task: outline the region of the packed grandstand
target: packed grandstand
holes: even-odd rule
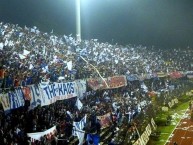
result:
[[[149,130],[153,130],[155,124],[153,125],[154,110],[152,110],[154,95],[158,98],[160,104],[167,104],[172,100],[176,103],[180,94],[191,88],[192,84],[189,80],[193,77],[193,48],[160,49],[153,47],[149,47],[130,45],[123,46],[118,44],[102,43],[95,39],[78,41],[70,35],[58,36],[52,33],[41,32],[37,27],[30,28],[25,26],[23,28],[17,25],[8,23],[0,23],[0,83],[1,87],[0,92],[1,109],[0,118],[0,143],[3,145],[25,145],[29,144],[36,145],[61,145],[86,144],[90,145],[107,144],[125,144],[124,142],[132,144],[139,138],[140,126],[143,122],[138,118],[142,115],[150,117],[152,125],[146,127]],[[168,97],[169,95],[174,97]]]

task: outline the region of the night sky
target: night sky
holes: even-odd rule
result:
[[[155,47],[166,48],[193,47],[193,0],[82,0],[81,3],[82,12],[81,16],[82,26],[82,39],[97,39],[101,42],[106,42],[122,44],[122,45],[131,44],[150,46],[154,45]],[[16,24],[23,26],[25,25],[29,27],[36,26],[42,31],[49,32],[53,29],[55,34],[63,35],[64,34],[68,35],[72,33],[75,37],[75,0],[0,0],[0,21]]]

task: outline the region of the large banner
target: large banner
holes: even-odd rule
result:
[[[148,124],[145,129],[148,136],[150,136],[152,132],[151,127],[151,126],[152,125]]]
[[[42,91],[42,99],[41,106],[44,106],[49,105],[56,102],[57,100],[61,100],[68,99],[74,97],[76,97],[77,96],[75,88],[75,82],[68,82],[66,83],[54,83],[50,85],[48,85],[41,89]]]
[[[127,85],[127,83],[126,76],[115,76],[111,77],[105,78],[105,80],[104,82],[101,78],[95,79],[89,79],[87,80],[88,84],[93,90],[104,89],[110,89],[122,87]],[[108,86],[106,85],[105,81],[107,82]]]
[[[33,109],[39,105],[43,106],[48,105],[49,105],[56,102],[58,100],[62,100],[71,98],[77,96],[77,91],[80,97],[82,97],[86,91],[86,81],[80,80],[76,82],[60,83],[56,83],[49,85],[43,87],[45,88],[42,88],[36,85],[28,86],[20,88],[15,88],[15,90],[13,91],[8,91],[10,92],[3,94],[2,92],[0,95],[0,102],[2,103],[4,111],[10,110],[11,109],[15,109],[25,105],[25,100],[31,101],[30,102],[30,109]]]
[[[153,128],[153,130],[156,130],[157,126],[153,118],[151,118],[151,124]]]
[[[142,139],[141,138],[137,138],[139,139],[137,140],[132,144],[135,145],[144,145]]]
[[[15,109],[25,105],[24,97],[23,92],[21,88],[17,88],[13,91],[9,91],[8,94],[10,102],[10,109]]]
[[[152,125],[148,124],[145,129],[145,130],[142,134],[138,139],[139,140],[134,141],[136,142],[132,144],[134,145],[146,145],[147,144],[149,140],[149,136],[151,135],[152,129],[151,131],[151,126]]]
[[[31,138],[31,142],[35,142],[36,140],[40,141],[41,137],[45,135],[47,136],[54,135],[56,131],[56,126],[53,127],[43,132],[29,133],[27,133],[27,136]]]
[[[75,80],[75,89],[77,93],[77,97],[79,98],[83,98],[84,94],[85,96],[86,90],[86,80]]]
[[[141,138],[143,141],[144,145],[146,145],[148,143],[149,139],[149,137],[146,130],[145,130],[141,136]]]
[[[102,116],[97,116],[97,117],[100,121],[102,128],[106,128],[106,127],[110,126],[112,121],[110,113],[108,113]]]
[[[33,86],[30,86],[30,92],[31,98],[30,105],[30,109],[33,109],[39,105],[41,105],[41,101],[42,97],[41,88],[40,90],[39,86],[35,85],[31,85]]]
[[[9,111],[10,109],[10,102],[9,98],[8,93],[4,93],[0,94],[0,101],[4,110],[5,111]]]

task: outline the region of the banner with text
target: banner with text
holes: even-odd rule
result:
[[[37,85],[33,85],[31,86],[30,87],[30,92],[31,98],[30,105],[30,109],[33,109],[39,105],[41,105],[42,94],[41,91],[40,87]]]
[[[135,145],[144,145],[142,139],[141,138],[137,138],[139,139],[137,140],[132,144]]]
[[[17,88],[13,91],[9,91],[8,93],[10,104],[10,109],[14,109],[18,108],[22,106],[24,106],[25,103],[24,98],[23,92],[21,88]]]
[[[69,82],[65,83],[54,83],[43,88],[41,88],[42,92],[42,97],[41,106],[44,106],[49,105],[56,102],[56,101],[61,100],[68,99],[74,97],[78,96],[77,95],[75,88],[75,82]]]
[[[31,142],[35,142],[36,140],[40,141],[41,137],[45,135],[48,136],[54,135],[56,131],[56,126],[53,127],[43,132],[29,133],[27,133],[27,136],[31,138]]]
[[[143,144],[146,145],[148,143],[149,139],[149,137],[147,131],[145,130],[141,136],[140,138],[143,140]]]

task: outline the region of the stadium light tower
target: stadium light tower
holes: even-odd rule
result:
[[[76,0],[76,35],[77,41],[81,41],[81,19],[80,14],[81,16],[80,5],[80,1],[82,0]]]

